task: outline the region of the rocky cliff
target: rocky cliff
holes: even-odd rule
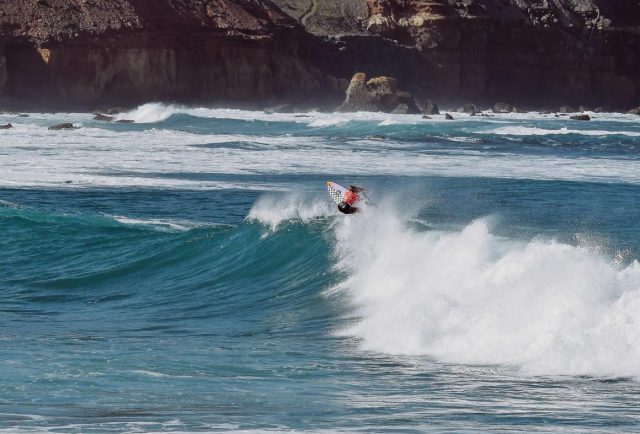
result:
[[[309,100],[309,95],[336,97],[345,89],[354,72],[395,77],[403,87],[417,95],[442,101],[488,103],[503,100],[519,104],[544,105],[560,104],[607,105],[616,109],[639,105],[640,93],[640,4],[638,0],[160,0],[3,0],[0,4],[0,95],[6,99],[28,99],[40,102],[93,104],[106,101],[134,103],[151,100],[172,100],[184,102],[257,102],[265,104],[278,100]]]
[[[623,108],[638,103],[640,91],[640,0],[359,0],[360,7],[345,11],[345,22],[355,23],[345,35],[333,40],[338,49],[330,50],[325,46],[317,48],[318,55],[314,57],[322,70],[338,76],[349,75],[355,63],[364,72],[377,75],[391,75],[398,78],[413,92],[440,100],[458,103],[471,100],[483,104],[504,100],[536,106],[566,103]],[[329,21],[317,15],[333,10],[326,6],[316,9],[316,15],[305,15],[306,29],[319,35],[329,35],[334,16]],[[312,3],[320,4],[322,0],[310,0],[299,4]],[[274,0],[280,5],[293,0]]]
[[[6,97],[36,100],[53,103],[141,102],[147,100],[173,100],[185,102],[242,101],[265,101],[275,98],[313,93],[320,87],[323,76],[299,55],[304,28],[269,1],[253,0],[5,0],[0,5],[0,92]]]

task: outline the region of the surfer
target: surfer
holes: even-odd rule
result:
[[[359,211],[357,207],[353,206],[355,202],[360,199],[358,194],[364,190],[362,188],[352,185],[343,193],[342,200],[338,205],[338,210],[345,214],[350,214],[355,213]]]

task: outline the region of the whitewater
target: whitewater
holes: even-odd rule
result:
[[[401,432],[454,431],[591,432],[639,430],[640,388],[640,248],[640,118],[631,115],[591,113],[591,123],[536,113],[472,116],[454,113],[455,121],[414,115],[309,113],[273,114],[256,111],[147,104],[117,116],[136,123],[98,122],[87,113],[0,115],[0,123],[11,122],[14,128],[0,131],[0,261],[0,432]],[[365,186],[372,201],[358,215],[340,215],[323,187],[328,180]],[[49,125],[72,122],[76,130],[48,131]]]

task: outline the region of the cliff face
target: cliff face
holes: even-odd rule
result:
[[[563,103],[625,107],[637,103],[640,97],[640,2],[634,0],[363,0],[359,3],[367,12],[358,14],[347,11],[345,22],[355,23],[343,38],[335,43],[337,50],[318,46],[318,61],[320,68],[339,76],[348,74],[356,63],[362,71],[375,75],[392,75],[401,79],[412,91],[445,101],[461,102],[467,100],[489,103],[504,100],[533,105]],[[307,29],[320,35],[328,34],[330,30],[319,14],[332,8],[316,8],[316,15],[306,17]],[[292,0],[275,0],[278,5]],[[381,38],[372,43],[374,36]]]
[[[311,93],[322,84],[323,76],[298,55],[300,35],[305,32],[297,23],[268,1],[240,0],[173,1],[163,0],[6,0],[0,6],[0,31],[3,37],[0,46],[0,90],[5,96],[54,102],[89,103],[104,100],[138,102],[149,100],[175,100],[188,102],[229,101],[265,101],[275,97]]]
[[[0,4],[0,96],[64,103],[93,103],[111,100],[134,103],[151,100],[174,100],[184,102],[265,102],[277,99],[291,99],[314,95],[339,95],[354,72],[361,71],[369,75],[390,75],[415,94],[452,102],[469,100],[480,103],[507,100],[514,103],[549,104],[557,103],[603,105],[620,108],[639,104],[640,90],[640,2],[634,0],[176,0],[3,0]]]

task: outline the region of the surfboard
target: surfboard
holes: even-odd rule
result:
[[[341,203],[344,192],[348,190],[348,189],[334,182],[328,181],[327,180],[326,185],[329,194],[333,201],[338,205]]]

